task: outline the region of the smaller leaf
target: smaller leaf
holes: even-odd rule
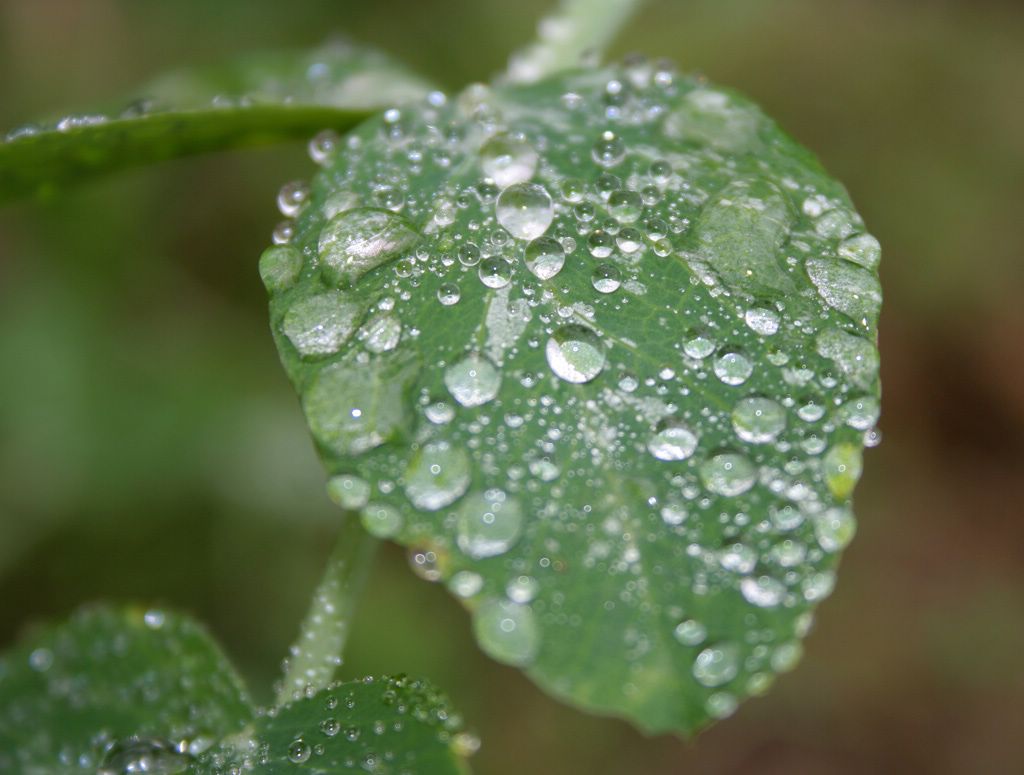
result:
[[[225,772],[236,768],[265,775],[294,772],[297,765],[307,765],[302,771],[324,775],[349,772],[412,773],[419,775],[442,775],[468,772],[463,757],[475,749],[476,740],[460,732],[461,720],[451,712],[444,697],[427,682],[400,677],[369,678],[333,685],[311,697],[297,701],[259,718],[245,734],[226,740],[223,745],[204,754],[197,765],[198,772]]]
[[[123,770],[133,761],[159,762],[163,769],[146,771],[175,771],[188,763],[184,752],[209,746],[226,735],[238,732],[253,716],[243,684],[215,642],[191,619],[164,611],[94,607],[81,610],[67,622],[27,639],[0,660],[0,772],[59,772],[78,767]]]
[[[28,194],[45,194],[63,185],[117,169],[203,152],[308,137],[323,129],[346,130],[381,108],[426,93],[428,84],[378,51],[337,42],[310,52],[251,55],[225,65],[165,76],[139,91],[142,98],[116,114],[67,116],[48,126],[25,126],[12,131],[0,145],[0,201]]]

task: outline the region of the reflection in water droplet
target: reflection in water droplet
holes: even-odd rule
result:
[[[544,187],[537,184],[520,183],[510,186],[500,193],[496,202],[496,216],[500,225],[514,237],[525,240],[533,240],[544,234],[553,220],[554,211],[552,199]]]
[[[459,505],[457,527],[457,542],[460,549],[468,556],[474,559],[481,559],[502,554],[512,547],[520,537],[522,526],[522,514],[518,501],[497,489],[489,489],[482,494],[472,494]]]
[[[751,489],[756,481],[757,471],[753,464],[743,455],[725,452],[713,456],[704,462],[700,468],[701,478],[706,488],[713,493],[729,497],[739,495]]]
[[[542,280],[546,280],[555,276],[562,269],[565,262],[565,252],[560,241],[550,237],[541,237],[529,243],[524,252],[524,259],[527,267],[532,274]]]
[[[501,382],[501,375],[497,368],[485,357],[476,353],[472,353],[446,369],[444,377],[445,384],[455,400],[464,407],[475,407],[489,402],[497,395]]]
[[[481,648],[489,655],[500,662],[521,667],[530,664],[535,658],[540,645],[540,633],[531,606],[516,603],[506,600],[491,599],[485,602],[476,610],[473,620],[474,632]]]
[[[593,380],[603,369],[606,359],[604,347],[597,335],[590,328],[577,324],[569,324],[558,329],[547,342],[545,352],[548,363],[554,373],[563,380],[573,383],[584,383]]]
[[[470,462],[466,451],[460,447],[454,447],[446,441],[432,441],[422,446],[407,466],[404,477],[404,490],[411,503],[419,509],[434,511],[452,503],[464,494],[468,488],[470,480]]]
[[[696,435],[685,426],[676,420],[667,419],[660,422],[656,432],[647,443],[648,450],[655,458],[665,461],[680,461],[689,458],[696,449],[698,441]]]
[[[503,189],[511,185],[526,182],[532,177],[536,169],[539,157],[535,149],[524,140],[504,134],[498,134],[487,140],[480,148],[480,164],[485,175],[491,178],[498,187]]]

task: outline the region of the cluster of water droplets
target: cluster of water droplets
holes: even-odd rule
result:
[[[860,449],[877,441],[877,241],[865,232],[842,191],[816,168],[795,162],[785,139],[753,105],[657,64],[635,58],[623,66],[567,77],[546,97],[474,86],[452,99],[434,92],[421,103],[394,109],[344,141],[329,133],[313,139],[309,152],[323,170],[310,185],[288,184],[277,203],[286,220],[259,263],[286,366],[299,389],[311,429],[333,472],[331,497],[360,515],[368,531],[409,545],[411,566],[424,578],[443,581],[474,610],[474,632],[487,653],[509,664],[530,665],[543,656],[545,633],[601,627],[602,610],[630,609],[633,625],[601,634],[622,657],[615,690],[628,697],[661,690],[645,678],[665,633],[704,694],[706,714],[726,716],[742,695],[765,690],[772,674],[796,662],[794,645],[810,626],[809,608],[832,591],[836,555],[852,538],[855,523],[847,500],[860,473]],[[668,574],[655,596],[647,590],[651,572]],[[710,614],[717,608],[740,611],[734,620]]]

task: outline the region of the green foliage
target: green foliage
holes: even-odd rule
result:
[[[228,65],[166,76],[139,90],[139,98],[124,109],[108,115],[68,116],[46,126],[31,125],[12,131],[0,146],[0,201],[26,194],[46,194],[62,186],[117,169],[209,151],[268,143],[288,139],[305,138],[322,129],[346,130],[375,110],[426,91],[426,84],[377,51],[345,44],[334,44],[309,52],[249,56]]]
[[[860,452],[877,416],[877,248],[841,186],[746,99],[696,80],[637,61],[626,66],[570,72],[527,87],[472,88],[447,103],[425,102],[368,121],[306,189],[294,189],[294,238],[263,256],[275,338],[342,506],[359,511],[367,531],[409,546],[421,575],[445,582],[473,613],[477,642],[493,658],[520,667],[550,692],[593,711],[624,716],[646,730],[689,733],[732,712],[740,698],[765,691],[776,673],[794,666],[815,605],[831,592],[838,557],[855,530],[849,497],[860,470]]]
[[[254,773],[279,773],[307,763],[306,772],[457,773],[462,765],[455,746],[468,744],[458,733],[460,720],[450,712],[443,697],[427,684],[403,678],[370,679],[338,685],[269,713],[252,707],[239,677],[207,633],[188,618],[161,610],[102,608],[84,609],[66,623],[29,638],[0,661],[0,770],[32,774],[80,770],[98,772],[217,773],[236,765]]]

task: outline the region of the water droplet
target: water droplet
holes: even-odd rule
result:
[[[677,526],[682,524],[688,517],[688,511],[682,503],[674,502],[670,502],[662,506],[660,510],[661,517],[664,523],[671,526]]]
[[[862,473],[862,460],[860,448],[854,444],[840,443],[831,447],[822,459],[822,468],[826,483],[834,496],[840,500],[844,500],[850,496]]]
[[[436,551],[411,547],[407,553],[408,564],[412,571],[419,577],[432,583],[439,581],[442,576],[439,560]]]
[[[699,653],[694,662],[692,671],[696,680],[704,686],[711,688],[723,685],[735,678],[738,673],[740,657],[739,649],[735,644],[725,643],[706,648]]]
[[[604,131],[592,147],[592,157],[594,161],[603,167],[611,167],[617,165],[626,157],[626,147],[623,141],[614,132]]]
[[[732,423],[737,436],[743,441],[754,444],[762,444],[774,441],[786,426],[786,413],[784,408],[774,400],[761,397],[747,397],[737,402],[732,413]]]
[[[710,355],[715,351],[717,344],[706,332],[696,331],[690,333],[683,344],[683,350],[685,354],[691,358],[700,360]]]
[[[335,717],[328,717],[320,722],[319,728],[323,734],[329,737],[334,737],[340,732],[341,728],[340,722]]]
[[[323,130],[314,136],[310,141],[308,145],[308,150],[311,160],[315,163],[321,166],[327,166],[337,152],[340,143],[340,139],[337,133],[332,130]]]
[[[777,672],[787,672],[795,668],[803,655],[803,647],[799,641],[792,641],[779,645],[773,652],[771,658],[771,668]]]
[[[491,178],[499,188],[503,188],[528,181],[536,170],[539,158],[535,149],[524,140],[505,134],[498,134],[487,140],[480,148],[480,163],[485,175]]]
[[[506,587],[506,593],[509,599],[513,602],[523,604],[531,602],[536,596],[540,589],[539,582],[531,576],[525,575],[519,575],[508,583]]]
[[[600,293],[608,294],[617,291],[621,286],[621,274],[617,267],[607,263],[597,264],[593,272],[591,279],[593,287]]]
[[[840,407],[838,412],[839,416],[845,424],[857,430],[870,430],[878,421],[880,413],[879,400],[873,396],[861,396],[849,400]]]
[[[498,393],[501,382],[501,375],[497,368],[485,357],[476,353],[471,353],[446,369],[444,377],[445,384],[455,400],[464,407],[476,407],[491,401]]]
[[[445,306],[452,306],[458,303],[461,298],[461,292],[459,286],[454,283],[444,283],[438,288],[437,297],[440,303]]]
[[[143,620],[146,626],[152,630],[158,630],[162,628],[166,622],[166,615],[164,611],[157,609],[149,609],[144,613]]]
[[[401,323],[395,315],[388,313],[382,313],[373,317],[363,328],[360,335],[366,349],[374,353],[383,353],[394,349],[399,343],[402,331]]]
[[[544,234],[553,220],[554,212],[552,199],[544,187],[538,184],[520,183],[507,187],[498,197],[496,203],[496,216],[500,225],[514,237],[525,240],[533,240]]]
[[[705,708],[709,716],[716,719],[724,719],[732,715],[738,707],[738,699],[733,695],[726,692],[717,692],[710,695],[707,699],[705,704]]]
[[[262,282],[269,293],[278,293],[291,287],[298,279],[302,266],[302,255],[297,249],[288,245],[277,245],[269,248],[263,252],[259,260],[259,271]]]
[[[29,666],[37,672],[45,672],[52,666],[54,659],[53,652],[47,648],[37,648],[30,653],[29,658]]]
[[[540,645],[540,633],[532,609],[527,605],[519,604],[506,600],[491,599],[485,602],[476,610],[473,620],[474,632],[483,651],[498,661],[509,665],[524,666],[532,662],[535,658]]]
[[[744,315],[744,319],[748,327],[755,332],[764,336],[770,336],[777,333],[780,323],[780,319],[778,313],[773,310],[765,308],[751,308],[746,311]]]
[[[713,493],[729,497],[736,496],[746,492],[752,488],[757,478],[757,471],[753,464],[744,456],[736,453],[723,452],[715,455],[704,462],[700,468],[701,478],[706,488]]]
[[[303,395],[303,406],[311,431],[319,443],[336,454],[354,456],[380,445],[405,426],[407,420],[405,390],[416,374],[415,363],[394,354],[379,356],[370,366],[354,363],[350,357],[330,365],[319,372]]]
[[[698,442],[697,436],[688,428],[678,421],[673,419],[665,419],[660,422],[655,433],[647,443],[647,449],[655,458],[665,461],[678,461],[685,460],[691,456],[696,449]]]
[[[565,252],[560,241],[550,237],[542,237],[529,243],[526,247],[524,253],[525,264],[530,272],[541,280],[547,280],[558,274],[564,266],[565,260]]]
[[[707,631],[705,626],[701,623],[692,619],[688,619],[679,623],[674,630],[673,634],[677,641],[683,645],[688,646],[696,646],[703,642],[707,636]]]
[[[493,289],[498,289],[506,286],[510,282],[514,268],[512,262],[502,257],[493,257],[482,260],[478,269],[478,277],[484,285]]]
[[[402,515],[395,509],[385,504],[379,503],[369,503],[361,510],[360,515],[361,522],[368,533],[379,538],[390,538],[396,535],[401,530],[403,523]]]
[[[621,190],[611,193],[608,202],[609,212],[618,222],[626,224],[635,222],[641,215],[643,208],[643,202],[640,194],[634,191]]]
[[[522,530],[522,514],[518,501],[497,489],[488,489],[482,494],[472,494],[460,504],[457,517],[457,542],[460,549],[468,556],[474,559],[481,559],[502,554],[509,550],[519,538]]]
[[[136,773],[151,773],[155,775],[176,775],[187,771],[191,762],[191,757],[178,751],[172,743],[161,739],[145,737],[131,737],[113,743],[105,753],[102,764],[98,770],[98,775],[128,775]]]
[[[284,217],[294,218],[300,211],[307,200],[310,192],[307,184],[301,181],[295,181],[286,184],[280,189],[277,199],[278,208]]]
[[[363,479],[355,475],[343,474],[331,478],[327,484],[327,493],[329,498],[340,507],[347,510],[357,510],[366,505],[370,494],[370,484]]]
[[[612,235],[601,229],[597,229],[589,235],[587,243],[588,250],[593,257],[601,259],[609,257],[612,253],[614,248],[614,239]]]
[[[844,507],[834,507],[814,516],[814,529],[817,540],[822,549],[830,553],[838,552],[846,547],[854,537],[856,530],[856,521],[851,509]]]
[[[453,447],[448,441],[434,441],[426,443],[415,453],[406,469],[404,479],[404,490],[411,503],[419,509],[434,511],[452,503],[465,493],[470,483],[470,463],[468,455],[462,447]]]
[[[282,326],[282,331],[302,357],[317,357],[336,353],[353,334],[363,311],[360,305],[347,299],[346,295],[338,291],[329,291],[300,299],[291,306],[285,315]]]
[[[869,269],[874,269],[878,265],[881,255],[881,247],[877,239],[869,234],[862,234],[845,239],[838,247],[838,256]]]
[[[303,740],[299,739],[294,741],[289,745],[287,753],[289,761],[295,764],[303,764],[311,758],[312,754],[312,747]]]
[[[743,384],[751,375],[753,371],[753,364],[743,353],[736,351],[726,351],[716,358],[713,369],[716,375],[723,383],[733,386]]]
[[[330,283],[342,286],[354,283],[370,271],[397,258],[417,241],[418,235],[402,216],[389,211],[369,208],[355,208],[341,213],[332,218],[320,233],[318,251],[324,277]]]
[[[785,597],[786,589],[782,583],[775,579],[765,576],[755,577],[745,577],[740,584],[740,590],[746,601],[756,606],[764,608],[770,608],[778,606]]]
[[[448,582],[448,586],[452,593],[461,598],[468,598],[473,596],[479,592],[483,586],[483,578],[476,572],[463,570],[454,574]]]
[[[604,347],[597,335],[590,328],[577,324],[569,324],[558,329],[548,340],[545,351],[548,364],[554,373],[563,380],[573,383],[584,383],[593,380],[602,371],[606,359]]]

